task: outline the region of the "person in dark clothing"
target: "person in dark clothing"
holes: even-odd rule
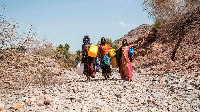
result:
[[[84,63],[84,70],[83,74],[86,75],[87,79],[87,83],[88,82],[90,81],[90,77],[94,78],[95,76],[95,71],[94,58],[89,56],[88,57],[88,52],[91,44],[90,41],[90,39],[88,35],[86,35],[86,37],[85,35],[83,39],[82,52],[82,63]]]

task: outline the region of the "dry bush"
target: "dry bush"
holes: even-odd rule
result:
[[[158,18],[162,18],[168,20],[169,20],[173,17],[177,15],[181,15],[185,14],[192,11],[190,10],[197,7],[200,5],[200,1],[198,0],[144,0],[143,4],[144,8],[144,10],[148,12],[149,16],[155,18],[155,19]]]
[[[20,48],[21,46],[25,46],[26,48],[31,47],[37,46],[38,42],[38,40],[34,39],[36,36],[36,32],[34,31],[34,27],[31,25],[28,33],[22,32],[22,34],[19,34],[18,30],[19,26],[19,23],[12,19],[5,19],[7,18],[3,15],[0,15],[0,49],[8,49],[12,50],[15,49],[15,50]]]
[[[190,30],[196,30],[200,28],[200,5],[197,7],[195,7],[185,14],[178,15],[171,17],[171,21],[170,19],[166,24],[164,24],[160,32],[159,33],[160,37],[162,37],[162,42],[164,43],[168,42],[173,43],[172,46],[174,46],[173,49],[171,57],[172,60],[175,61],[175,58],[176,52],[182,42],[185,38],[185,35],[188,35],[186,34],[192,35],[191,32],[194,33],[198,33],[197,36],[198,37],[200,36],[199,32],[194,32]],[[196,37],[187,36],[191,40]],[[196,40],[198,39],[193,39]]]
[[[61,68],[59,64],[56,63],[54,59],[52,59],[35,55],[26,55],[22,53],[12,52],[14,51],[8,50],[0,50],[0,75],[1,79],[0,82],[1,86],[0,89],[3,90],[13,90],[24,89],[31,84],[37,84],[41,86],[52,85],[56,84],[60,84],[64,83],[63,79],[59,78],[63,73],[63,69]]]
[[[9,50],[25,52],[33,53],[44,56],[50,55],[53,53],[50,53],[54,50],[52,44],[45,39],[36,39],[37,35],[34,27],[32,26],[34,25],[30,25],[30,28],[28,32],[27,33],[23,32],[20,34],[18,31],[19,27],[19,23],[17,22],[13,19],[7,19],[4,15],[0,15],[0,49],[9,49]],[[5,5],[2,5],[0,8],[5,8]],[[45,50],[42,50],[43,49]]]
[[[63,70],[65,70],[61,67],[67,67],[69,68],[74,66],[74,60],[76,59],[68,59],[64,58],[62,54],[59,54],[59,53],[53,45],[53,44],[49,42],[45,39],[35,39],[37,36],[34,27],[31,25],[29,32],[20,34],[19,33],[18,31],[19,25],[16,21],[7,19],[2,15],[0,15],[0,84],[1,84],[0,88],[1,92],[5,91],[8,92],[13,90],[24,89],[31,84],[37,84],[42,86],[58,84],[62,84],[65,80],[60,76],[63,74]]]
[[[51,42],[48,42],[47,39],[39,39],[42,41],[39,41],[40,45],[38,45],[32,48],[27,49],[27,51],[29,54],[40,55],[38,56],[49,57],[50,58],[55,57],[57,52],[56,53],[56,49]]]

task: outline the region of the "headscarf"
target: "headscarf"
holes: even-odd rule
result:
[[[90,39],[88,35],[85,35],[83,39],[83,44],[89,44],[90,44]],[[88,40],[88,42],[86,43],[86,37]]]
[[[101,45],[104,38],[105,42],[106,44],[106,40],[105,37],[102,37],[101,40]]]
[[[129,45],[127,41],[127,39],[123,39],[122,44],[122,46],[127,46]],[[124,40],[126,42],[125,45],[124,44]]]

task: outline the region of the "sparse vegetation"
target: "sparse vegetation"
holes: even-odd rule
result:
[[[42,86],[60,84],[63,82],[54,77],[62,74],[62,68],[67,68],[74,67],[74,59],[72,55],[68,52],[70,47],[66,42],[65,46],[61,45],[55,48],[51,42],[47,41],[47,39],[43,38],[36,39],[37,35],[34,27],[31,24],[28,33],[23,32],[21,35],[18,31],[20,26],[19,23],[12,19],[7,19],[4,15],[0,15],[0,75],[1,79],[0,82],[1,86],[1,90],[3,89],[8,90],[7,92],[14,90],[23,89],[32,84],[37,84]],[[5,5],[2,5],[2,10],[5,9]]]
[[[166,20],[171,20],[174,16],[181,15],[189,13],[195,8],[199,7],[200,3],[200,1],[198,0],[144,0],[143,4],[144,8],[144,10],[148,12],[149,16],[155,19],[160,18],[162,18]]]
[[[79,61],[80,61],[82,57],[82,51],[81,50],[77,50],[76,53],[76,59],[74,60]]]
[[[69,59],[70,57],[69,48],[70,48],[69,44],[66,43],[64,46],[61,44],[57,47],[57,50],[59,53],[64,55],[66,59]]]
[[[156,36],[157,36],[159,31],[162,27],[162,25],[167,21],[161,18],[157,18],[151,30],[151,31],[155,37]]]

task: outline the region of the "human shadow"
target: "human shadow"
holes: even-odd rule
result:
[[[124,80],[122,79],[117,79],[112,78],[108,79],[91,79],[90,82],[101,81],[113,81]],[[77,80],[74,82],[88,82],[85,80]]]

